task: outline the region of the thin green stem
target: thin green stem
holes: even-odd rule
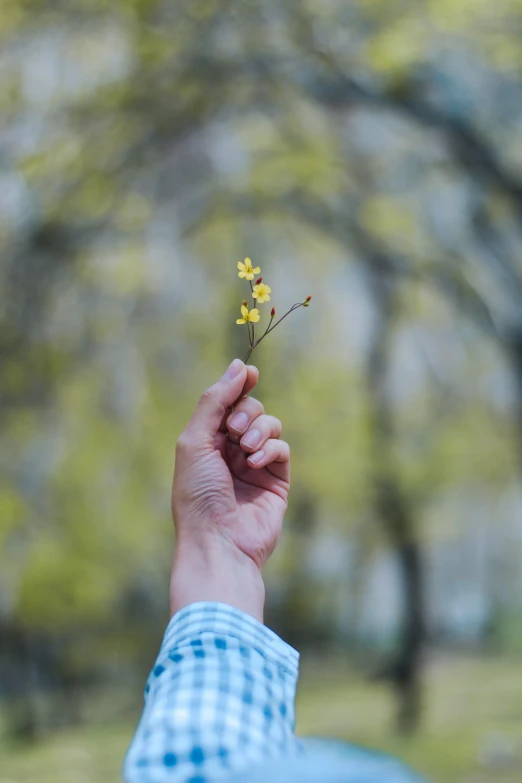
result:
[[[261,337],[259,339],[255,345],[258,345],[264,338],[268,333],[273,320],[273,317],[271,317],[271,319],[265,331]]]
[[[273,317],[272,317],[264,333],[255,343],[251,345],[250,349],[243,360],[244,364],[246,362],[257,345],[259,345],[267,334],[270,328],[270,326],[273,320]]]
[[[271,327],[269,328],[263,337],[265,336],[274,330],[284,319],[298,308],[303,306],[303,303],[297,303],[283,316]]]
[[[255,342],[255,327],[253,323],[252,324],[252,339],[251,344],[252,346]],[[252,297],[253,299],[253,288],[252,281],[249,281]]]
[[[293,312],[299,308],[304,306],[304,302],[300,302],[293,305],[287,313],[283,316],[272,326],[273,316],[271,319],[263,335],[256,341],[252,341],[249,349],[243,360],[244,363],[246,363],[254,350],[264,339],[269,334],[289,315]]]

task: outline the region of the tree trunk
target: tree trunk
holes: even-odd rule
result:
[[[377,490],[376,509],[397,559],[400,573],[403,599],[403,616],[399,648],[394,658],[386,668],[385,675],[395,685],[398,701],[396,723],[398,731],[402,733],[411,733],[416,730],[421,716],[421,689],[422,653],[424,638],[423,569],[421,547],[416,539],[409,508],[396,480],[388,478],[384,482],[380,482]]]
[[[298,648],[316,641],[317,629],[310,621],[310,600],[314,597],[309,594],[314,589],[303,570],[303,564],[308,549],[308,545],[317,523],[317,512],[315,499],[302,488],[295,495],[297,499],[293,511],[294,518],[291,561],[286,569],[284,594],[277,604],[270,602],[266,609],[266,623],[282,636],[291,645]]]
[[[397,693],[398,703],[396,723],[398,730],[403,733],[411,733],[417,728],[421,713],[421,661],[425,630],[423,591],[423,566],[420,544],[418,540],[411,507],[401,487],[393,453],[394,430],[393,411],[386,388],[389,365],[389,347],[395,309],[393,282],[380,276],[372,279],[376,305],[376,322],[368,365],[368,382],[373,421],[374,508],[396,557],[401,577],[403,600],[403,618],[398,651],[392,661],[380,674],[394,683]]]
[[[512,335],[509,345],[509,354],[511,358],[511,363],[515,376],[515,382],[517,385],[517,404],[516,415],[518,439],[520,466],[522,472],[522,326],[518,331]]]
[[[34,675],[34,663],[31,653],[31,644],[22,630],[10,623],[3,623],[0,627],[0,682],[4,695],[4,702],[7,719],[7,732],[13,739],[29,742],[35,740],[40,732],[40,722],[36,701]]]

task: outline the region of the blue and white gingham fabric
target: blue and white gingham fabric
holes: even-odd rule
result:
[[[229,777],[239,770],[246,770],[273,755],[297,753],[298,745],[293,733],[295,718],[295,692],[298,675],[298,653],[267,628],[250,616],[225,604],[205,602],[192,604],[176,614],[168,625],[158,658],[146,685],[144,711],[124,765],[124,779],[128,783],[204,783]]]
[[[325,741],[299,741],[294,736],[295,694],[298,675],[298,653],[255,619],[227,605],[203,602],[190,605],[175,615],[168,625],[158,658],[146,686],[144,711],[124,763],[125,783],[211,783],[222,780],[237,783],[422,783],[396,760],[348,744]]]

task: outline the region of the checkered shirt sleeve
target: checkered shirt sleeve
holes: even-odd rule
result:
[[[238,771],[247,770],[262,760],[278,754],[290,755],[298,749],[294,735],[295,709],[295,692],[298,675],[298,653],[267,628],[250,616],[225,604],[204,602],[187,606],[174,616],[167,627],[159,655],[146,685],[144,711],[124,763],[124,780],[129,783],[207,783],[225,778]]]

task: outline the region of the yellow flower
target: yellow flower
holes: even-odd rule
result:
[[[252,263],[250,258],[245,258],[244,263],[238,262],[237,266],[239,270],[238,277],[243,279],[244,278],[249,281],[252,281],[256,275],[260,273],[260,267],[253,268]]]
[[[270,301],[271,288],[263,283],[258,283],[253,288],[253,292],[252,296],[256,299],[259,304]]]
[[[242,304],[241,308],[242,318],[236,321],[237,324],[244,324],[248,322],[257,323],[260,319],[260,315],[258,309],[253,309],[249,311],[248,307]]]

